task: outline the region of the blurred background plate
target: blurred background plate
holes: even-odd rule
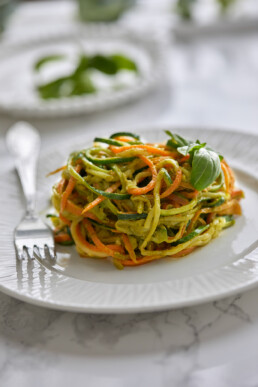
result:
[[[194,38],[206,35],[220,35],[244,32],[257,31],[258,21],[258,9],[256,0],[172,0],[171,13],[171,28],[175,35],[182,38]]]
[[[158,35],[152,34],[150,38],[129,29],[109,25],[99,24],[74,29],[67,32],[45,32],[1,48],[0,57],[0,110],[15,115],[27,117],[41,117],[68,116],[80,113],[94,112],[122,104],[141,97],[157,85],[164,75],[165,65],[165,43],[161,41]],[[135,61],[139,70],[138,75],[133,81],[122,87],[118,85],[111,89],[101,89],[93,94],[59,99],[41,100],[38,95],[35,87],[36,79],[33,67],[38,58],[56,53],[76,57],[80,52],[112,54],[119,53],[123,54]]]

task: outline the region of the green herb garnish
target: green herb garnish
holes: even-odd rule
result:
[[[78,96],[86,94],[95,93],[97,90],[91,78],[90,70],[96,70],[110,76],[112,76],[123,70],[138,72],[138,69],[134,61],[125,56],[120,54],[108,55],[104,55],[100,54],[89,56],[82,54],[79,58],[76,67],[72,73],[64,77],[58,78],[50,82],[37,86],[38,93],[42,99],[55,99],[65,97]],[[46,63],[66,58],[62,55],[52,55],[41,58],[34,64],[34,70],[38,72]]]
[[[49,62],[58,61],[63,59],[66,57],[63,55],[59,55],[55,54],[57,55],[50,55],[42,58],[37,61],[34,65],[34,70],[39,71],[45,64]]]
[[[195,142],[189,141],[176,134],[172,134],[170,131],[166,131],[166,134],[172,138],[167,141],[167,146],[175,149],[181,154],[185,156],[188,154],[190,155],[189,161],[192,167],[190,182],[196,190],[201,191],[210,185],[214,181],[215,181],[221,172],[220,161],[223,157],[209,147],[206,146],[206,143],[202,143],[198,140]]]
[[[203,147],[204,148],[197,149],[193,154],[192,167],[191,177],[190,181],[194,188],[200,191],[209,186],[212,182],[216,180],[219,175],[221,171],[220,160],[218,154]]]

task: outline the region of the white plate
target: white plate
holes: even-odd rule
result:
[[[99,313],[122,313],[152,311],[191,305],[217,299],[255,286],[258,282],[258,218],[257,214],[258,192],[258,154],[257,149],[258,137],[246,134],[238,134],[226,131],[197,129],[173,129],[185,137],[209,142],[210,146],[220,151],[234,168],[239,186],[245,191],[246,197],[242,202],[243,215],[237,219],[234,226],[222,232],[219,238],[181,259],[166,259],[136,268],[126,268],[121,271],[114,268],[110,263],[101,260],[81,259],[72,247],[58,248],[60,262],[53,267],[46,263],[41,264],[37,261],[31,262],[16,262],[12,233],[23,212],[22,200],[17,178],[11,165],[1,177],[5,183],[2,188],[2,212],[0,228],[1,241],[0,248],[0,290],[22,300],[39,305],[65,310]],[[52,184],[57,177],[45,178],[48,172],[63,164],[70,151],[78,149],[91,142],[93,135],[89,133],[83,138],[73,140],[73,144],[59,147],[60,151],[53,150],[41,156],[38,178],[38,202],[40,211],[47,208]],[[147,139],[155,142],[166,138],[161,128],[138,131]],[[66,266],[61,258],[63,253],[67,259]]]
[[[97,27],[90,27],[59,32],[50,32],[25,39],[11,45],[1,46],[0,59],[0,110],[12,114],[26,117],[42,117],[67,116],[82,113],[94,112],[122,104],[141,97],[153,88],[164,75],[165,56],[164,44],[158,36],[144,36],[120,27],[101,25]],[[121,74],[111,78],[99,77],[102,85],[96,93],[82,96],[75,96],[71,98],[54,99],[45,101],[40,99],[35,88],[35,83],[40,80],[33,71],[33,64],[42,57],[54,54],[64,54],[72,60],[82,51],[86,53],[121,53],[128,56],[134,60],[139,67],[139,75],[130,81]],[[59,62],[52,64],[58,73],[66,70]],[[102,87],[112,82],[112,88]]]

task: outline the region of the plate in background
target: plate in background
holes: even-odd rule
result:
[[[198,0],[189,4],[192,16],[190,20],[182,20],[176,12],[171,12],[171,25],[173,33],[178,37],[190,39],[194,37],[201,37],[209,35],[223,35],[233,33],[257,31],[258,15],[257,0],[236,0],[233,2],[223,11],[219,4],[219,2],[215,0]],[[177,0],[173,0],[171,9],[176,8]]]
[[[189,139],[205,141],[223,154],[235,171],[238,184],[245,192],[246,198],[242,201],[243,215],[237,219],[234,227],[224,230],[218,238],[211,241],[208,245],[198,249],[187,256],[178,260],[167,258],[136,268],[126,268],[122,271],[118,270],[106,261],[80,258],[73,247],[58,247],[58,262],[53,266],[38,262],[16,261],[12,233],[24,210],[17,177],[10,164],[0,178],[5,183],[2,189],[2,214],[0,224],[0,289],[4,292],[24,301],[43,306],[64,310],[97,313],[124,313],[154,311],[193,305],[217,299],[246,290],[258,284],[258,244],[257,240],[258,230],[257,204],[258,200],[258,155],[257,151],[258,137],[253,135],[229,132],[231,131],[196,129],[173,129]],[[80,148],[92,141],[94,135],[89,132],[82,138],[74,138],[69,145],[60,143],[59,149],[53,148],[41,156],[38,174],[38,209],[42,210],[48,207],[52,186],[57,177],[45,178],[48,172],[64,164],[70,151]],[[157,127],[144,130],[133,130],[143,135],[145,139],[155,142],[166,139],[162,128]],[[108,135],[106,130],[97,134]]]
[[[124,28],[99,24],[101,25],[59,32],[44,33],[9,45],[2,46],[0,54],[0,110],[11,114],[26,117],[43,117],[66,116],[94,112],[123,104],[141,97],[152,89],[164,77],[165,61],[165,55],[164,42],[154,33],[150,38]],[[64,54],[71,58],[77,56],[81,51],[86,53],[121,53],[127,55],[135,61],[139,69],[139,76],[119,89],[119,79],[115,80],[113,90],[103,88],[94,94],[59,99],[43,100],[38,96],[35,86],[39,79],[33,70],[34,63],[40,58],[52,54]],[[55,62],[51,65],[57,67],[61,63]]]

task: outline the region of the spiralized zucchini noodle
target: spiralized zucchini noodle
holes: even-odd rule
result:
[[[62,172],[62,178],[53,186],[52,202],[57,214],[49,215],[55,228],[55,239],[58,244],[74,244],[81,257],[110,260],[119,269],[129,266],[137,266],[167,257],[177,258],[185,256],[198,247],[203,246],[219,235],[222,230],[234,224],[234,215],[241,215],[240,199],[244,197],[243,190],[236,189],[234,174],[224,159],[218,155],[204,144],[188,142],[178,135],[171,135],[173,139],[164,143],[144,143],[137,135],[126,132],[114,133],[108,138],[95,138],[93,146],[71,154],[66,165],[51,173]],[[211,175],[208,168],[213,168],[214,178],[210,184]],[[200,184],[204,186],[208,184],[206,188],[200,189]],[[188,144],[182,148],[183,142]]]

